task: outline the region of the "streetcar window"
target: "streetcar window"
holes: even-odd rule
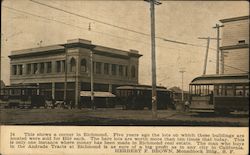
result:
[[[232,85],[228,86],[226,86],[226,96],[234,96],[234,89]]]
[[[238,96],[243,96],[244,95],[243,92],[244,88],[243,90],[243,86],[236,86],[235,89],[235,95]]]
[[[248,97],[249,95],[249,86],[245,86],[245,94],[244,95]]]

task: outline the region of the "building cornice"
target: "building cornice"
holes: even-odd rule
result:
[[[249,19],[249,16],[239,16],[241,17],[236,17],[224,19],[218,20],[222,23],[230,22],[234,21],[245,20]]]
[[[238,44],[236,45],[224,46],[220,47],[220,50],[225,50],[238,49],[245,48],[249,48],[249,44]]]

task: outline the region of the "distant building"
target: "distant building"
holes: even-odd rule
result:
[[[226,74],[249,73],[249,16],[240,16],[242,17],[229,18],[220,20],[221,24],[222,22],[224,26],[222,29],[222,44],[220,48],[222,52],[222,55],[221,60],[222,58],[221,73]]]
[[[93,65],[94,91],[113,92],[116,86],[134,84],[138,84],[138,67],[140,54],[136,50],[125,51],[102,46],[92,44],[90,40],[76,39],[72,40],[68,40],[67,43],[49,46],[13,51],[9,57],[11,66],[10,84],[36,84],[45,89],[46,96],[57,100],[63,100],[64,94],[64,84],[67,80],[67,98],[78,104],[80,100],[80,91],[90,91],[90,51],[93,50]]]

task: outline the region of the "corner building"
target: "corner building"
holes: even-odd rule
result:
[[[122,85],[129,85],[138,84],[138,71],[139,59],[142,55],[136,50],[125,51],[102,46],[92,44],[90,40],[77,39],[69,40],[65,44],[61,44],[21,50],[11,52],[10,58],[11,70],[10,81],[11,85],[16,84],[35,84],[39,86],[48,99],[63,100],[64,96],[64,85],[67,89],[66,97],[77,105],[79,104],[81,91],[90,91],[91,67],[90,53],[93,52],[93,69],[94,91],[110,92],[114,92],[116,87]]]

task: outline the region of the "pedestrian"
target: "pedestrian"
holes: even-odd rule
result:
[[[184,111],[188,111],[189,107],[190,104],[188,100],[184,103]]]

